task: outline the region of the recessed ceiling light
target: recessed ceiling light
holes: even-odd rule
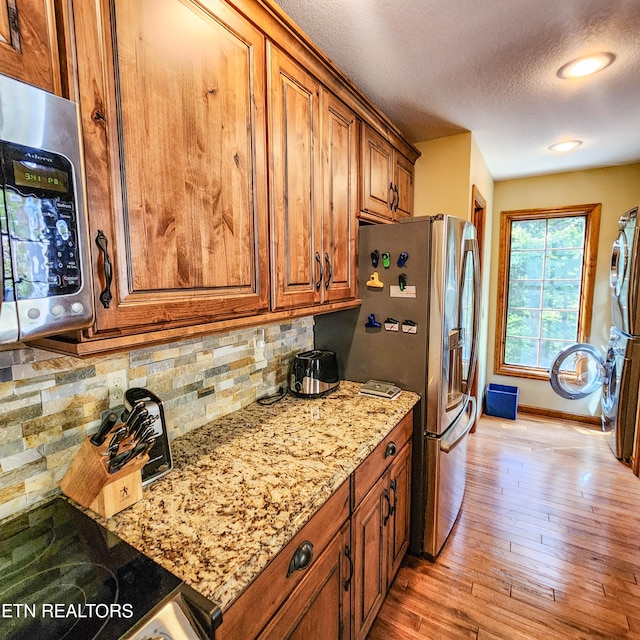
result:
[[[595,73],[609,66],[615,59],[615,54],[604,52],[579,58],[572,61],[562,66],[557,72],[559,77],[566,79],[578,78],[587,76]]]
[[[556,143],[550,146],[549,150],[556,152],[567,152],[572,150],[576,148],[582,144],[582,141],[578,140],[570,140]]]

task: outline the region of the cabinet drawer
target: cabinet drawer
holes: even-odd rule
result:
[[[334,537],[317,561],[267,626],[261,633],[258,640],[278,640],[295,638],[306,640],[348,640],[350,636],[350,589],[347,585],[351,582],[349,566],[344,553],[345,547],[350,546],[350,524],[347,520],[341,529]]]
[[[350,498],[349,481],[346,481],[251,584],[223,615],[223,623],[216,632],[216,638],[224,640],[249,640],[256,637],[287,597],[308,573],[309,568],[315,566],[316,561],[343,523],[349,516],[349,504]],[[304,542],[310,542],[313,546],[313,553],[311,561],[304,569],[293,570],[290,574],[290,565],[295,554]]]
[[[396,426],[374,450],[358,467],[354,473],[354,510],[385,470],[393,461],[397,455],[411,437],[413,428],[413,411],[410,411]]]

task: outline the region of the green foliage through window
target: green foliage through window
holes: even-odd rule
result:
[[[504,361],[508,365],[548,369],[559,351],[577,340],[586,234],[586,215],[516,220],[511,223]]]

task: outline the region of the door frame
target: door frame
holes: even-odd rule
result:
[[[487,204],[486,200],[479,190],[477,186],[472,184],[471,201],[471,221],[476,228],[478,248],[480,277],[482,278],[483,257],[485,240],[486,222],[486,210]],[[478,360],[471,386],[471,395],[478,397],[478,381],[479,359]],[[471,429],[471,433],[475,432],[481,416],[483,403],[479,401],[476,413],[475,423]]]

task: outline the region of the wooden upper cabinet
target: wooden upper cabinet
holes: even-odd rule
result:
[[[323,122],[323,155],[324,179],[323,224],[324,266],[323,301],[336,301],[357,297],[357,221],[359,196],[358,192],[359,124],[354,113],[342,102],[328,91],[324,91],[322,112]]]
[[[269,77],[268,75],[272,246],[272,307],[278,309],[315,305],[321,302],[324,268],[324,257],[322,253],[322,171],[319,139],[320,131],[320,84],[278,48],[269,43],[268,48]]]
[[[414,165],[387,140],[364,122],[362,128],[362,147],[361,156],[362,178],[362,200],[360,218],[374,222],[393,222],[413,215],[414,191],[413,187]]]
[[[356,254],[358,195],[357,189],[358,167],[358,122],[354,113],[319,84],[317,80],[274,45],[268,44],[269,85],[270,165],[272,245],[272,305],[275,310],[316,305],[355,298],[357,289]]]
[[[56,27],[55,0],[0,0],[0,73],[7,75],[57,94],[61,96],[61,81],[59,51]]]
[[[392,212],[390,207],[393,196],[393,146],[367,125],[363,125],[361,162],[362,166],[362,199],[361,208],[363,212],[392,221]]]
[[[265,38],[255,27],[221,1],[161,0],[102,0],[94,2],[74,1],[80,107],[84,134],[88,192],[87,196],[92,242],[97,331],[164,325],[246,315],[268,309],[268,217],[266,187]],[[102,233],[107,242],[105,254],[93,241]],[[113,280],[109,283],[109,261],[112,265]],[[108,302],[108,284],[112,300]]]
[[[394,179],[396,199],[394,205],[394,219],[398,221],[412,216],[414,212],[414,164],[411,162],[400,153],[396,151],[394,166]]]

